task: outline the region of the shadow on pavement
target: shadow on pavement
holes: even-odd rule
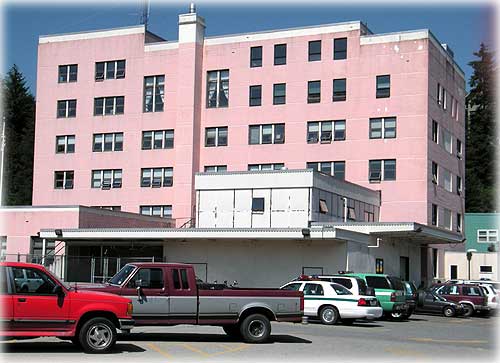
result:
[[[242,343],[241,339],[234,338],[230,337],[225,334],[211,334],[189,333],[144,333],[140,333],[120,334],[118,338],[119,342],[128,341],[132,342],[137,341],[166,342],[215,342],[219,343],[236,342]],[[284,335],[280,334],[276,335],[271,334],[269,342],[263,344],[284,343],[304,343],[309,344],[311,341],[301,338],[289,335]]]
[[[60,341],[62,342],[52,342],[30,341],[23,341],[21,342],[18,341],[14,342],[2,343],[2,353],[21,353],[25,354],[36,353],[73,353],[82,354],[82,350],[78,347],[71,343]],[[130,353],[139,352],[143,352],[146,350],[132,344],[127,344],[117,343],[113,349],[107,354],[118,354],[126,352]]]

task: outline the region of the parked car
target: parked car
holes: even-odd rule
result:
[[[351,291],[339,284],[331,283],[327,281],[313,280],[309,281],[292,281],[282,286],[281,289],[288,290],[302,291],[304,294],[304,315],[314,318],[319,318],[323,324],[331,325],[335,324],[340,320],[346,324],[351,324],[356,319],[364,319],[371,320],[382,316],[383,311],[376,297],[363,295],[353,295]]]
[[[461,280],[455,279],[453,280],[448,280],[444,283],[461,284],[487,284],[493,286],[496,290],[500,290],[500,282],[491,280],[490,279],[470,280]]]
[[[303,292],[274,289],[247,289],[235,287],[229,287],[224,284],[197,284],[193,266],[188,264],[172,263],[129,263],[105,284],[77,284],[82,288],[97,291],[102,291],[131,297],[134,307],[134,318],[137,326],[169,326],[181,324],[221,326],[228,335],[238,337],[249,343],[259,343],[267,341],[271,332],[271,321],[301,322],[304,308]]]
[[[366,284],[365,280],[361,278],[357,277],[344,276],[342,273],[338,275],[317,275],[309,276],[309,278],[316,279],[323,281],[328,281],[333,283],[337,283],[343,286],[349,290],[352,294],[357,295],[366,295],[375,296],[375,292],[373,288],[369,288]]]
[[[444,284],[438,284],[431,286],[430,290],[440,296],[441,296],[450,301],[461,304],[464,308],[464,316],[471,316],[475,311],[476,313],[489,311],[487,295],[479,285],[469,284]]]
[[[366,273],[348,273],[344,276],[358,277],[364,279],[368,287],[372,287],[375,291],[375,295],[379,301],[386,317],[390,317],[397,320],[402,320],[406,318],[410,315],[408,311],[409,306],[406,302],[403,285],[400,279],[396,277],[382,274]]]
[[[492,285],[488,284],[479,284],[483,289],[487,297],[488,301],[489,313],[496,313],[498,308],[499,295],[497,291]]]
[[[413,312],[415,310],[417,297],[417,289],[413,282],[409,281],[403,281],[403,285],[405,289],[405,296],[406,302],[408,305],[408,312],[406,316],[407,317],[409,317]]]
[[[60,281],[41,265],[9,262],[0,262],[0,312],[3,323],[0,334],[4,338],[35,338],[43,336],[51,336],[69,340],[82,347],[85,352],[92,353],[102,353],[107,352],[114,346],[117,336],[117,329],[129,332],[135,323],[132,317],[133,306],[130,299],[110,294],[84,291],[69,287]]]
[[[421,291],[423,290],[417,292],[417,302],[415,308],[415,312],[420,313],[426,313],[441,314],[447,317],[452,317],[462,315],[465,313],[465,310],[461,304],[458,304],[448,300],[438,295],[431,291]]]

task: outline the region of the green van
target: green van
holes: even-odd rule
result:
[[[375,294],[383,309],[385,316],[400,320],[407,318],[411,312],[408,311],[409,307],[406,301],[404,286],[400,278],[398,277],[388,275],[371,273],[346,273],[344,276],[358,277],[366,281],[367,286],[372,288],[375,290]]]

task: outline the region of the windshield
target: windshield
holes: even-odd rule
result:
[[[113,285],[122,285],[123,283],[134,269],[135,269],[135,266],[131,265],[125,265],[118,273],[111,278],[108,282]]]
[[[331,285],[333,289],[334,289],[338,296],[339,295],[352,295],[352,293],[347,289],[343,286],[339,284],[333,283]]]

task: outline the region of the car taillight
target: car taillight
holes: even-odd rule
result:
[[[358,300],[358,304],[356,305],[361,306],[367,306],[369,305],[368,301],[363,298],[361,298]]]
[[[132,316],[133,312],[133,304],[129,302],[127,306],[127,315]]]
[[[303,311],[304,311],[304,295],[302,294],[300,298],[300,310]]]
[[[390,297],[390,301],[392,302],[396,301],[396,295],[393,291],[393,293],[391,293]]]

